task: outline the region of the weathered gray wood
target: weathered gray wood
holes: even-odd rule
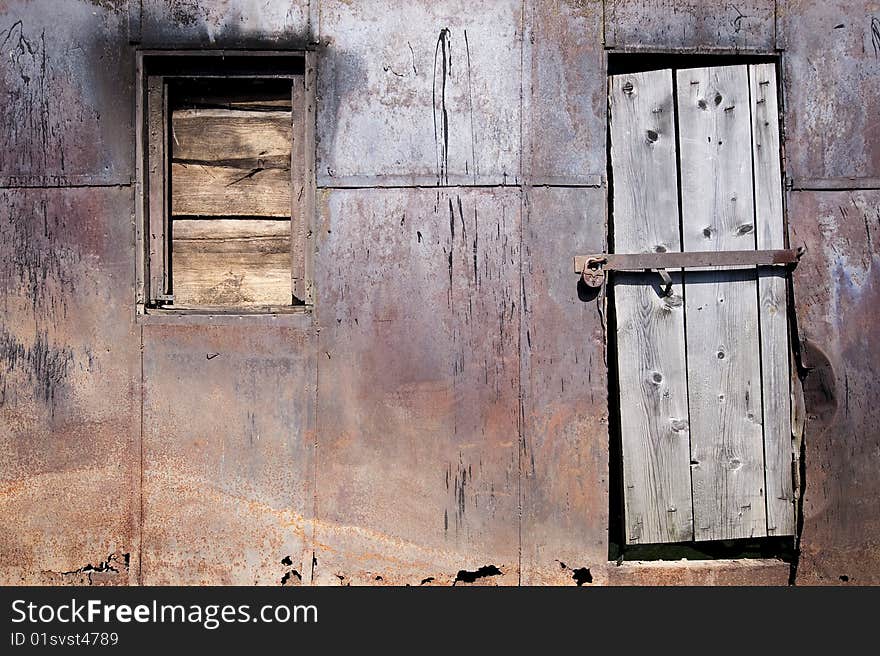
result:
[[[695,540],[731,539],[766,535],[763,446],[756,271],[713,270],[685,273],[685,306]],[[677,75],[681,170],[683,243],[686,251],[755,249],[751,138],[748,77],[746,65],[680,70]]]
[[[767,531],[770,536],[791,535],[795,533],[794,499],[792,485],[792,444],[788,328],[786,312],[787,297],[785,272],[759,269],[758,276],[759,310],[767,519]],[[749,66],[755,199],[755,229],[758,249],[785,248],[776,74],[773,63]]]
[[[166,154],[167,132],[165,119],[167,106],[167,97],[165,81],[160,77],[149,77],[147,87],[148,178],[148,230],[149,298],[153,300],[167,293],[166,256],[167,252],[166,237],[167,209],[167,159]]]
[[[172,226],[174,289],[175,305],[242,306],[267,305],[289,305],[291,301],[290,270],[290,221],[284,220],[213,219],[202,220],[174,219]]]
[[[684,327],[680,273],[675,275],[672,297],[659,295],[654,274],[617,274],[613,288],[616,309],[621,432],[623,456],[626,539],[628,543],[647,543],[691,540],[693,534]],[[610,88],[612,162],[614,175],[614,251],[619,252],[679,251],[681,247],[678,225],[678,196],[676,176],[676,151],[672,72],[666,70],[611,77]]]

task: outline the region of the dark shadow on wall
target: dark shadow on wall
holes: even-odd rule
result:
[[[778,57],[774,55],[739,54],[712,54],[648,53],[611,53],[608,57],[608,75],[614,75],[668,69],[681,69],[717,66],[745,65],[767,63],[777,63]]]

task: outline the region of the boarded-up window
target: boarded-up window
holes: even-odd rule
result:
[[[611,281],[615,307],[626,540],[628,544],[717,540],[794,534],[788,331],[785,270],[751,267],[678,270],[672,273],[671,294],[662,289],[657,273],[618,273]],[[620,74],[610,78],[611,163],[613,179],[613,246],[615,253],[768,250],[785,248],[775,65],[758,64]]]
[[[307,94],[304,58],[247,57],[174,56],[167,54],[140,61],[145,87],[143,109],[144,215],[146,260],[143,281],[145,307],[181,310],[279,310],[311,302],[309,243],[313,176],[309,146],[313,113]]]
[[[205,89],[206,93],[191,92],[188,85],[179,83],[171,87],[171,251],[171,271],[175,305],[225,306],[280,305],[291,304],[290,179],[292,133],[291,86],[252,81],[238,84],[235,88]]]

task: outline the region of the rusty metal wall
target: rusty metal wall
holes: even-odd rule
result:
[[[880,583],[880,420],[876,398],[880,392],[877,309],[880,298],[880,134],[877,68],[880,63],[880,3],[841,0],[819,3],[787,1],[779,7],[779,33],[786,48],[784,63],[787,175],[793,186],[788,198],[791,243],[806,246],[809,255],[795,273],[794,292],[805,365],[813,369],[803,382],[806,400],[804,522],[797,580],[806,584]]]
[[[489,3],[310,0],[263,2],[170,0],[0,1],[0,281],[4,316],[0,333],[0,574],[2,583],[465,584],[785,583],[789,567],[777,562],[609,563],[609,411],[603,308],[595,298],[580,298],[569,269],[573,253],[602,250],[606,243],[606,53],[619,51],[776,52],[783,65],[790,237],[809,251],[795,278],[794,297],[806,376],[805,491],[798,583],[878,582],[880,420],[874,403],[880,354],[872,340],[877,299],[876,240],[880,232],[876,67],[880,51],[880,7],[875,3],[751,0],[720,7],[708,0],[501,0]],[[318,52],[316,305],[311,315],[137,320],[134,309],[134,54],[136,47],[301,48],[312,43]]]
[[[131,94],[133,70],[127,59],[127,15],[110,7],[83,3],[57,3],[52,6],[0,2],[0,90],[3,118],[0,127],[0,298],[3,319],[0,328],[0,578],[7,583],[97,582],[105,578],[128,583],[136,523],[137,480],[133,446],[139,441],[140,369],[138,338],[131,301],[135,278],[132,266],[133,191],[130,185],[133,166]]]

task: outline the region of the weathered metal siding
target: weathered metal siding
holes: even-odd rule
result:
[[[0,268],[4,317],[0,339],[0,568],[1,582],[281,583],[449,583],[489,565],[482,583],[784,583],[787,567],[772,563],[608,564],[608,389],[601,304],[580,298],[569,271],[571,255],[606,248],[605,45],[621,49],[783,51],[791,241],[810,250],[796,274],[795,299],[806,364],[830,362],[807,376],[806,487],[799,579],[807,582],[880,581],[878,483],[877,349],[870,338],[877,300],[876,240],[880,230],[875,78],[880,10],[875,3],[744,2],[722,7],[708,0],[506,0],[494,3],[297,1],[73,0],[64,3],[0,1],[0,96]],[[316,306],[313,313],[281,317],[136,320],[134,310],[134,51],[135,47],[299,48],[316,43],[318,69]]]
[[[877,309],[880,298],[880,274],[878,242],[880,227],[880,135],[877,66],[880,61],[880,3],[836,2],[784,2],[779,7],[779,33],[786,50],[784,60],[787,173],[795,188],[788,196],[791,244],[807,246],[808,254],[796,271],[794,291],[805,366],[814,368],[804,381],[806,399],[804,524],[797,581],[805,583],[880,583],[880,478],[880,412],[874,400],[880,393],[880,349],[877,344]]]
[[[564,251],[601,252],[606,247],[605,194],[601,186],[605,170],[605,58],[601,47],[602,4],[598,2],[531,2],[525,3],[525,40],[523,56],[523,147],[524,169],[520,334],[521,424],[520,481],[522,511],[520,543],[522,584],[574,584],[573,571],[588,567],[595,582],[604,581],[601,564],[608,559],[608,478],[607,387],[601,305],[580,300],[573,280],[565,274]]]
[[[771,52],[775,45],[775,28],[776,2],[772,0],[746,0],[730,3],[715,3],[704,0],[605,0],[605,22],[606,44],[615,48],[656,49],[685,48],[707,50],[762,49]]]
[[[123,56],[127,43],[125,16],[111,7],[74,3],[53,4],[51,12],[28,3],[3,3],[0,21],[0,93],[3,117],[0,127],[0,259],[0,296],[3,316],[0,341],[0,579],[10,583],[96,582],[106,576],[127,582],[134,530],[136,486],[132,448],[138,439],[140,413],[138,331],[133,322],[132,214],[133,191],[129,185],[132,170],[131,67]]]
[[[780,0],[778,23],[780,46],[785,48],[783,77],[786,83],[786,153],[794,183],[850,177],[874,179],[867,183],[877,188],[880,172],[880,123],[875,119],[880,113],[880,80],[876,74],[880,53],[880,3],[869,1],[834,0],[819,2]],[[854,186],[845,180],[837,180],[838,186]]]
[[[325,0],[320,3],[320,51],[317,169],[319,185],[344,186],[516,184],[520,170],[520,115],[522,31],[522,0],[499,0],[476,7],[466,0],[398,3],[391,10],[386,2],[349,3],[343,0]]]
[[[216,318],[202,325],[147,324],[143,329],[143,465],[142,494],[143,512],[141,581],[145,584],[277,584],[293,569],[298,573],[287,581],[297,583],[309,561],[302,565],[311,493],[315,395],[315,347],[308,315],[277,319],[258,317],[230,318],[219,326]]]
[[[805,519],[798,579],[806,583],[880,583],[880,483],[876,474],[880,466],[880,409],[875,401],[880,390],[880,353],[877,346],[877,309],[880,302],[880,259],[877,246],[880,235],[880,193],[873,191],[794,192],[791,196],[792,238],[809,249],[809,257],[798,268],[794,282],[806,365],[816,369],[806,378],[807,422],[805,432],[806,486],[804,502]]]
[[[317,315],[320,322],[317,496],[319,582],[331,582],[337,574],[358,583],[380,576],[385,582],[418,584],[428,578],[450,583],[458,571],[493,564],[504,573],[499,582],[518,581],[518,458],[520,195],[518,190],[449,188],[414,190],[335,190],[322,193],[317,293],[322,299]]]
[[[3,100],[3,121],[0,127],[0,183],[3,187],[129,184],[134,172],[133,125],[130,102],[134,69],[127,48],[127,17],[123,2],[67,2],[44,4],[12,1],[1,3],[0,48],[2,60],[0,67],[0,90]]]

